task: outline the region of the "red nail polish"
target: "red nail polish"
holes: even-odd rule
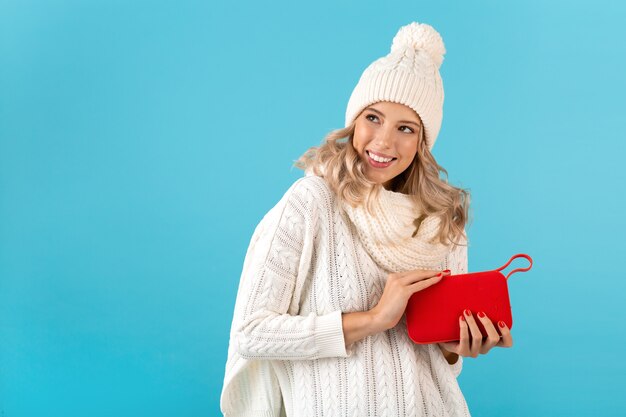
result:
[[[462,314],[460,317],[462,320],[463,321],[465,321],[465,318]]]
[[[499,321],[498,323],[499,327],[503,328],[505,327],[505,323],[503,321]]]
[[[447,269],[442,271],[445,275],[449,275],[451,274],[451,270]]]
[[[481,311],[481,312],[478,313],[478,316],[482,318],[483,317],[485,317],[485,313]]]
[[[471,311],[469,309],[465,309],[464,313],[468,316],[471,316]]]

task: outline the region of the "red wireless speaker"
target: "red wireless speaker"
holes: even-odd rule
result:
[[[532,258],[525,254],[516,254],[503,266],[494,270],[454,275],[444,276],[439,282],[413,294],[409,299],[405,313],[409,338],[418,344],[427,344],[452,341],[458,341],[460,336],[459,318],[465,309],[469,309],[474,314],[475,320],[483,336],[487,337],[487,333],[476,313],[483,311],[494,324],[501,320],[505,322],[508,327],[512,329],[513,323],[508,288],[508,279],[513,273],[527,271],[532,267]],[[525,257],[530,263],[529,267],[513,269],[506,277],[500,272],[518,257]]]

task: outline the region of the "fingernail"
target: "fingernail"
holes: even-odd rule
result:
[[[505,323],[503,321],[499,321],[498,323],[499,327],[503,328],[505,327]]]
[[[469,309],[465,309],[464,312],[467,316],[471,316],[471,311]]]
[[[451,274],[451,270],[447,269],[445,270],[442,271],[442,272],[447,275],[450,275]]]
[[[478,313],[478,315],[480,318],[485,317],[485,313],[481,311],[481,312]]]
[[[465,321],[465,318],[462,314],[460,317],[462,321]]]

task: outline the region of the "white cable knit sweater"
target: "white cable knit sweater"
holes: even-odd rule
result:
[[[227,417],[274,416],[303,417],[326,416],[470,416],[456,378],[462,370],[463,356],[450,366],[436,344],[416,345],[408,338],[405,317],[393,328],[355,342],[346,349],[343,334],[341,313],[369,310],[375,306],[382,295],[387,275],[366,252],[349,220],[340,214],[334,194],[320,176],[308,176],[297,179],[280,200],[263,218],[254,231],[244,262],[235,305],[220,405],[222,413]],[[451,269],[453,274],[467,273],[467,246],[458,246],[448,256],[440,269]]]

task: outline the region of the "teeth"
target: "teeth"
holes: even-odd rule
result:
[[[369,156],[373,159],[379,162],[389,162],[394,159],[392,158],[383,158],[376,155],[368,151]]]

